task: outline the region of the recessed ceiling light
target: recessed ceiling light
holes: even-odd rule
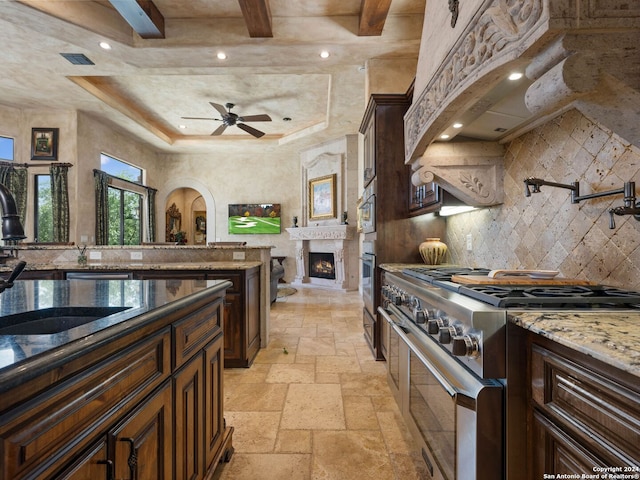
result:
[[[227,59],[227,55],[223,52],[219,52],[218,54],[217,52],[217,57],[219,60],[223,60]]]
[[[461,128],[463,125],[464,124],[457,122],[459,123],[454,123],[452,126],[457,129]]]
[[[110,50],[111,49],[111,45],[108,43],[104,41],[102,42],[100,42],[99,45],[100,47],[106,50]]]
[[[515,73],[511,73],[508,77],[508,79],[513,81],[518,80],[521,78],[522,78],[523,74],[519,72],[513,72]]]
[[[185,129],[187,128],[186,125],[181,125],[183,124],[179,125],[180,130],[181,129]]]
[[[439,137],[442,139],[448,139],[450,136],[447,134],[443,134]]]
[[[330,55],[331,54],[327,51],[325,50],[321,52],[320,55],[321,58],[328,58]]]

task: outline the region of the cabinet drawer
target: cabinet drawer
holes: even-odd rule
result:
[[[637,465],[640,461],[638,446],[640,442],[640,405],[638,401],[638,393],[608,377],[604,376],[592,365],[577,363],[574,359],[578,357],[574,351],[571,359],[535,343],[531,347],[531,396],[534,406],[556,422],[565,426],[566,430],[583,444],[606,460],[607,465]]]
[[[222,326],[223,310],[223,298],[218,298],[215,302],[208,304],[201,309],[197,310],[174,324],[173,328],[174,334],[174,369],[181,365],[198,351],[202,349],[208,342],[221,332]]]
[[[91,441],[91,436],[104,429],[106,422],[110,422],[114,413],[129,408],[142,399],[170,375],[170,329],[166,328],[147,339],[128,347],[116,356],[102,362],[83,373],[52,387],[47,392],[9,411],[0,418],[0,450],[2,457],[0,473],[0,480],[44,477]]]

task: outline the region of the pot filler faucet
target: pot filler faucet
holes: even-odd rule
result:
[[[2,240],[7,241],[14,241],[26,238],[23,227],[18,216],[15,200],[7,187],[0,183],[0,204],[3,213],[2,220]],[[0,246],[0,251],[4,250]]]
[[[525,196],[530,197],[532,193],[540,193],[540,186],[549,186],[568,189],[571,190],[571,203],[577,204],[581,201],[601,197],[619,194],[624,194],[624,206],[615,207],[609,210],[610,218],[609,228],[614,230],[615,226],[614,216],[632,215],[638,221],[640,221],[640,202],[636,203],[635,186],[635,182],[625,182],[623,188],[583,195],[579,195],[579,182],[575,181],[570,184],[565,184],[550,182],[537,178],[530,177],[524,180],[525,186]]]

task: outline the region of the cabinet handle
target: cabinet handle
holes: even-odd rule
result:
[[[135,442],[133,438],[123,438],[119,440],[121,441],[128,442],[130,450],[129,456],[127,462],[130,472],[130,480],[137,480],[137,450],[135,447]]]
[[[106,465],[106,479],[109,480],[114,480],[114,470],[113,461],[111,460],[101,460],[96,463],[103,465]]]

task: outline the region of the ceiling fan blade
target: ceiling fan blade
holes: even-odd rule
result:
[[[264,132],[262,132],[254,128],[244,124],[238,122],[237,127],[252,135],[257,138],[264,136]]]
[[[248,122],[259,121],[272,121],[271,117],[269,115],[265,114],[261,114],[259,115],[255,115],[243,116],[238,119],[240,121]]]
[[[211,136],[216,136],[220,135],[224,132],[227,127],[227,125],[225,124],[223,124],[216,129],[216,130],[211,133]]]
[[[183,119],[188,119],[205,120],[219,120],[221,119],[213,118],[195,117],[180,117]]]
[[[224,106],[221,105],[213,102],[209,102],[211,106],[215,108],[223,117],[228,113]]]

